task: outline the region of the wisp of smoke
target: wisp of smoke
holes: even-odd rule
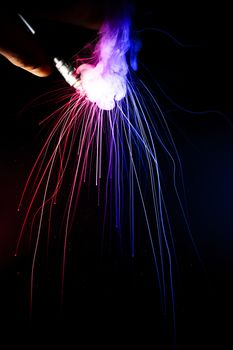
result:
[[[129,71],[126,55],[130,48],[130,18],[126,18],[121,21],[119,26],[114,26],[109,22],[104,23],[100,31],[100,39],[95,49],[94,56],[95,65],[85,64],[80,65],[77,69],[77,74],[80,74],[81,78],[81,84],[80,89],[87,97],[89,101],[96,104],[101,110],[112,110],[115,106],[117,101],[121,100],[126,96],[127,90],[127,75]]]

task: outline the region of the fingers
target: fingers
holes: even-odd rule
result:
[[[52,71],[52,65],[49,60],[44,51],[38,44],[33,36],[16,23],[16,21],[6,14],[5,17],[1,15],[0,22],[0,54],[2,55],[15,65],[37,76],[42,77],[48,76]]]
[[[28,71],[33,74],[42,77],[47,76],[53,71],[53,65],[46,55],[44,51],[36,41],[32,34],[26,31],[23,27],[18,24],[16,20],[9,15],[9,11],[4,13],[1,8],[0,17],[0,54],[7,58],[10,62],[19,67]],[[29,18],[33,17],[63,22],[98,30],[105,16],[105,12],[106,0],[101,0],[97,2],[93,0],[76,0],[75,3],[70,1],[65,5],[61,7],[57,6],[57,1],[41,0],[42,4],[44,2],[46,6],[41,6],[41,10],[35,9],[34,5],[30,7],[25,5],[25,9],[23,13],[30,14]]]

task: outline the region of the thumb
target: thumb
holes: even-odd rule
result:
[[[46,54],[36,41],[32,35],[25,30],[19,25],[10,17],[6,16],[6,17],[0,19],[0,54],[6,58],[13,64],[31,73],[40,77],[48,76],[52,71],[52,67]]]

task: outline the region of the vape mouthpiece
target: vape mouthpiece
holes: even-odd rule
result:
[[[67,83],[77,89],[80,89],[81,85],[81,81],[79,77],[76,72],[76,70],[72,65],[72,64],[66,62],[62,59],[58,59],[56,56],[53,60],[54,60],[54,63],[57,69],[63,77]]]
[[[76,89],[82,90],[81,89],[81,81],[76,73],[76,69],[72,66],[72,64],[66,62],[62,59],[57,59],[59,58],[55,57],[53,59],[55,66],[60,73],[68,84]],[[36,33],[34,29],[24,17],[19,13],[18,14],[19,18],[20,18],[30,32],[34,35]]]

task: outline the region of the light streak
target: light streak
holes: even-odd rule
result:
[[[140,206],[140,212],[143,217],[154,263],[164,314],[167,310],[167,300],[171,300],[174,324],[175,318],[173,279],[173,259],[175,259],[175,251],[168,211],[164,195],[163,172],[158,161],[158,152],[168,159],[171,166],[175,192],[181,211],[185,216],[177,188],[177,173],[181,173],[179,156],[164,114],[157,101],[145,83],[136,76],[137,62],[136,56],[141,44],[132,37],[133,33],[131,26],[130,18],[126,16],[113,23],[106,21],[99,32],[99,37],[91,58],[81,65],[79,56],[76,61],[76,70],[71,72],[73,76],[77,75],[79,82],[68,96],[60,95],[67,102],[43,121],[51,124],[51,129],[27,180],[19,206],[21,209],[27,193],[31,193],[16,250],[18,255],[27,226],[31,221],[31,232],[29,236],[33,249],[31,276],[31,309],[33,300],[33,287],[35,282],[36,262],[39,258],[39,248],[43,241],[43,233],[47,232],[48,242],[51,234],[51,223],[53,216],[53,206],[57,201],[67,173],[73,178],[64,203],[64,216],[61,222],[63,249],[61,261],[62,279],[61,293],[63,297],[68,240],[79,201],[82,185],[89,176],[98,188],[100,202],[100,191],[104,192],[105,208],[104,223],[106,220],[109,203],[114,212],[115,226],[122,234],[130,236],[130,250],[133,258],[137,255],[137,240],[135,236],[135,228],[138,224],[138,219],[135,214],[135,205]],[[107,161],[107,172],[103,174],[102,164],[103,154]],[[122,227],[128,216],[128,234]],[[35,205],[39,200],[41,204],[34,210]]]

